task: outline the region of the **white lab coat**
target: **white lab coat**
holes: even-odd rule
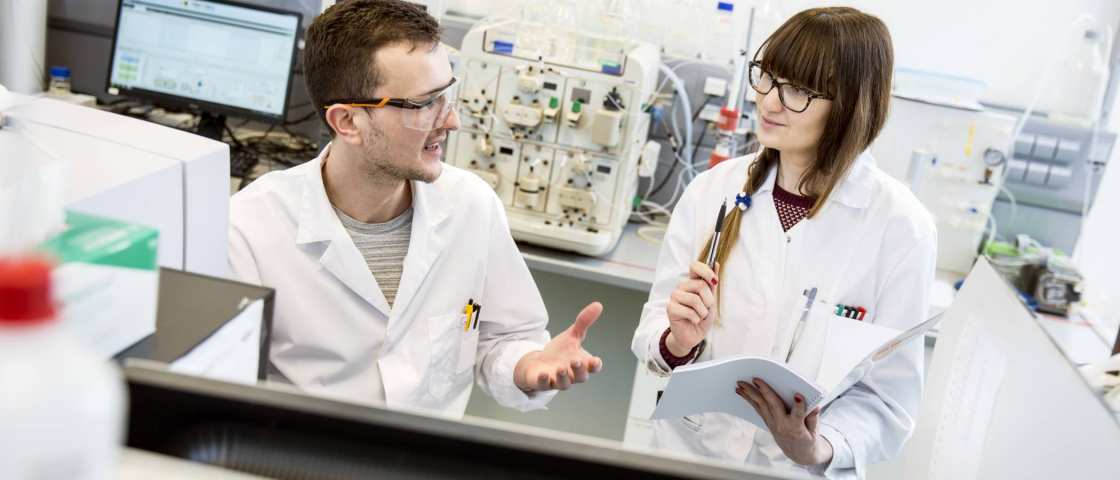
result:
[[[935,275],[936,229],[930,214],[904,186],[878,169],[870,155],[864,152],[815,218],[802,220],[787,233],[782,230],[772,195],[777,170],[772,168],[763,187],[753,197],[753,207],[743,215],[738,241],[721,273],[721,326],[713,326],[700,361],[740,354],[758,355],[784,362],[804,300],[802,290],[818,286],[820,299],[868,308],[867,321],[898,329],[906,329],[925,319],[929,292]],[[836,449],[826,473],[829,477],[864,476],[866,463],[887,459],[897,453],[914,428],[922,390],[923,345],[915,341],[873,371],[869,377],[827,407],[820,418],[819,431]],[[727,200],[730,208],[744,184],[753,155],[729,160],[703,173],[690,184],[674,210],[660,254],[655,281],[631,346],[637,358],[657,374],[669,374],[659,350],[659,338],[669,325],[666,310],[669,295],[686,275],[712,231],[720,203]],[[697,419],[655,420],[655,447],[737,462],[792,465],[766,432],[759,432],[752,424],[731,415],[712,413]],[[804,333],[795,352],[822,350],[826,336],[810,341]]]
[[[446,165],[434,183],[412,182],[413,220],[410,242],[395,303],[389,306],[364,259],[330,205],[322,180],[322,166],[329,147],[320,157],[289,170],[266,174],[231,199],[229,254],[232,274],[242,281],[277,288],[271,344],[271,369],[298,387],[312,393],[399,409],[421,409],[452,417],[462,417],[470,396],[472,380],[477,375],[479,385],[501,405],[524,410],[543,408],[554,393],[526,395],[513,383],[513,367],[525,353],[540,349],[549,339],[546,310],[533,280],[511,236],[502,204],[489,186],[471,173]],[[464,308],[470,298],[482,305],[479,328],[464,332]]]

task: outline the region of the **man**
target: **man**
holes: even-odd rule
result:
[[[333,142],[314,160],[286,171],[266,174],[231,200],[230,264],[236,278],[277,288],[277,305],[272,335],[270,377],[291,383],[307,391],[354,401],[438,411],[450,416],[462,416],[469,398],[472,378],[502,405],[525,410],[543,407],[557,391],[584,381],[603,364],[580,346],[584,336],[603,308],[597,302],[586,307],[569,329],[549,341],[546,312],[534,282],[509,233],[503,207],[490,187],[471,173],[441,164],[441,142],[460,124],[454,107],[456,82],[445,49],[439,45],[439,24],[420,7],[399,0],[356,0],[335,4],[312,23],[305,38],[304,75],[312,102],[331,131]]]

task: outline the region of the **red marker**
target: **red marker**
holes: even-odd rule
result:
[[[863,321],[867,312],[867,311],[864,307],[860,307],[856,310],[858,311],[858,315],[857,319],[860,321]]]

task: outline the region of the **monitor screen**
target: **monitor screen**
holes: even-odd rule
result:
[[[108,84],[109,94],[142,97],[164,102],[193,107],[209,112],[279,120],[284,118],[301,17],[299,13],[222,1],[198,0],[120,0]]]

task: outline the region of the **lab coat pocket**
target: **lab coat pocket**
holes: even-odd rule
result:
[[[464,331],[466,316],[460,312],[455,314],[443,315],[429,318],[428,327],[430,337],[429,382],[431,393],[438,398],[444,398],[458,381],[460,351],[462,340],[469,332]]]
[[[459,348],[459,354],[458,358],[457,371],[464,375],[469,375],[470,370],[474,367],[476,360],[477,349],[479,341],[479,328],[472,328],[463,334]]]

